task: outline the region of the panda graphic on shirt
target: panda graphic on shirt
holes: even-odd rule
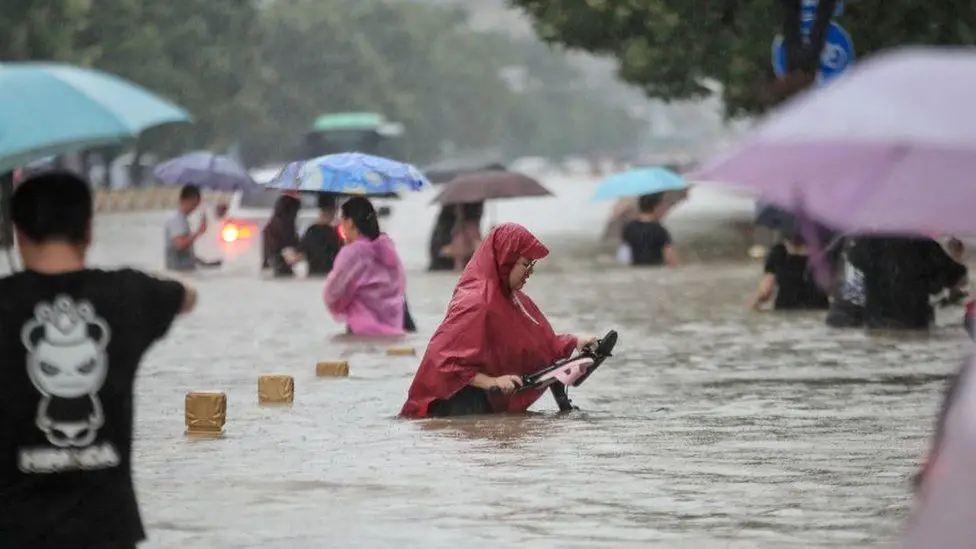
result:
[[[104,421],[103,407],[98,394],[105,381],[109,367],[106,351],[111,335],[108,324],[97,315],[91,303],[83,300],[77,302],[67,295],[59,295],[51,303],[43,302],[35,306],[34,317],[22,327],[21,338],[27,351],[26,366],[30,380],[41,396],[36,413],[36,425],[45,435],[50,444],[59,448],[82,448],[93,444]]]

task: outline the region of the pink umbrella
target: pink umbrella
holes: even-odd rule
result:
[[[770,115],[741,147],[698,168],[689,178],[728,182],[749,187],[764,199],[792,211],[804,210],[807,215],[835,228],[857,231],[921,234],[933,233],[976,234],[976,54],[972,48],[908,47],[876,55],[828,85],[793,100]]]
[[[940,442],[937,456],[933,456],[934,462],[930,462],[927,473],[922,481],[915,509],[909,519],[900,549],[971,549],[976,546],[976,374],[975,365],[971,360],[966,369],[946,414],[942,438]]]

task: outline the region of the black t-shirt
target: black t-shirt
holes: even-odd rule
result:
[[[87,270],[51,275],[27,271],[0,279],[0,497],[0,548],[63,549],[104,544],[133,545],[145,538],[131,476],[131,446],[133,435],[133,386],[137,368],[145,351],[166,333],[184,301],[185,289],[179,282],[159,280],[136,270],[113,271]]]
[[[326,275],[332,270],[335,258],[342,246],[342,240],[334,227],[322,224],[314,224],[307,229],[300,242],[300,248],[306,257],[309,275]]]
[[[808,268],[808,256],[790,253],[784,244],[780,243],[771,248],[765,262],[764,272],[775,277],[777,292],[774,304],[775,310],[825,309],[830,305],[827,295],[817,284],[812,274]]]
[[[865,323],[869,328],[927,329],[932,321],[933,313],[929,296],[956,285],[966,274],[967,268],[953,260],[937,241],[925,238],[884,237],[861,238],[858,247],[864,258],[860,261],[865,277]]]
[[[624,226],[622,235],[624,243],[630,248],[632,265],[649,266],[664,265],[664,249],[672,243],[671,236],[667,229],[657,221],[632,220]]]

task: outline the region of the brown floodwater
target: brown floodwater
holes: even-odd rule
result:
[[[559,197],[499,204],[494,219],[523,222],[553,248],[526,288],[558,330],[599,334],[612,327],[621,333],[616,354],[593,378],[570,395],[583,410],[560,417],[548,396],[528,416],[403,422],[395,419],[417,364],[415,357],[385,357],[386,343],[334,338],[344,329],[328,316],[321,302],[321,281],[268,281],[258,278],[255,254],[242,254],[223,269],[194,277],[202,296],[198,312],[182,320],[148,356],[139,376],[135,474],[151,549],[204,547],[285,549],[323,547],[456,549],[461,547],[586,548],[802,548],[855,547],[886,543],[896,538],[911,501],[908,480],[925,448],[944,381],[970,346],[957,325],[961,310],[942,311],[943,327],[927,338],[881,338],[826,329],[821,315],[754,313],[744,310],[761,268],[745,259],[745,244],[715,208],[676,210],[672,226],[688,265],[670,270],[631,270],[597,254],[596,242],[609,206],[589,203],[590,182],[548,182]],[[396,239],[409,273],[408,299],[421,331],[406,340],[420,351],[444,313],[456,276],[425,273],[427,235],[434,213],[426,193],[397,202],[386,228]],[[105,216],[98,221],[94,261],[104,265],[131,264],[154,270],[161,264],[162,213]],[[184,438],[183,399],[192,390],[220,390],[228,395],[226,436],[213,441]],[[256,379],[266,373],[294,375],[297,400],[292,408],[257,407]],[[339,358],[351,362],[348,379],[316,379],[315,362]],[[219,252],[211,241],[200,254]]]

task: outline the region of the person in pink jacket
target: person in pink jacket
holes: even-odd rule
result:
[[[326,279],[324,290],[324,301],[333,318],[346,323],[348,333],[359,335],[404,335],[405,289],[405,273],[392,240],[384,233],[380,232],[377,213],[367,198],[354,197],[342,204],[340,224],[346,243],[338,253],[332,270]]]

